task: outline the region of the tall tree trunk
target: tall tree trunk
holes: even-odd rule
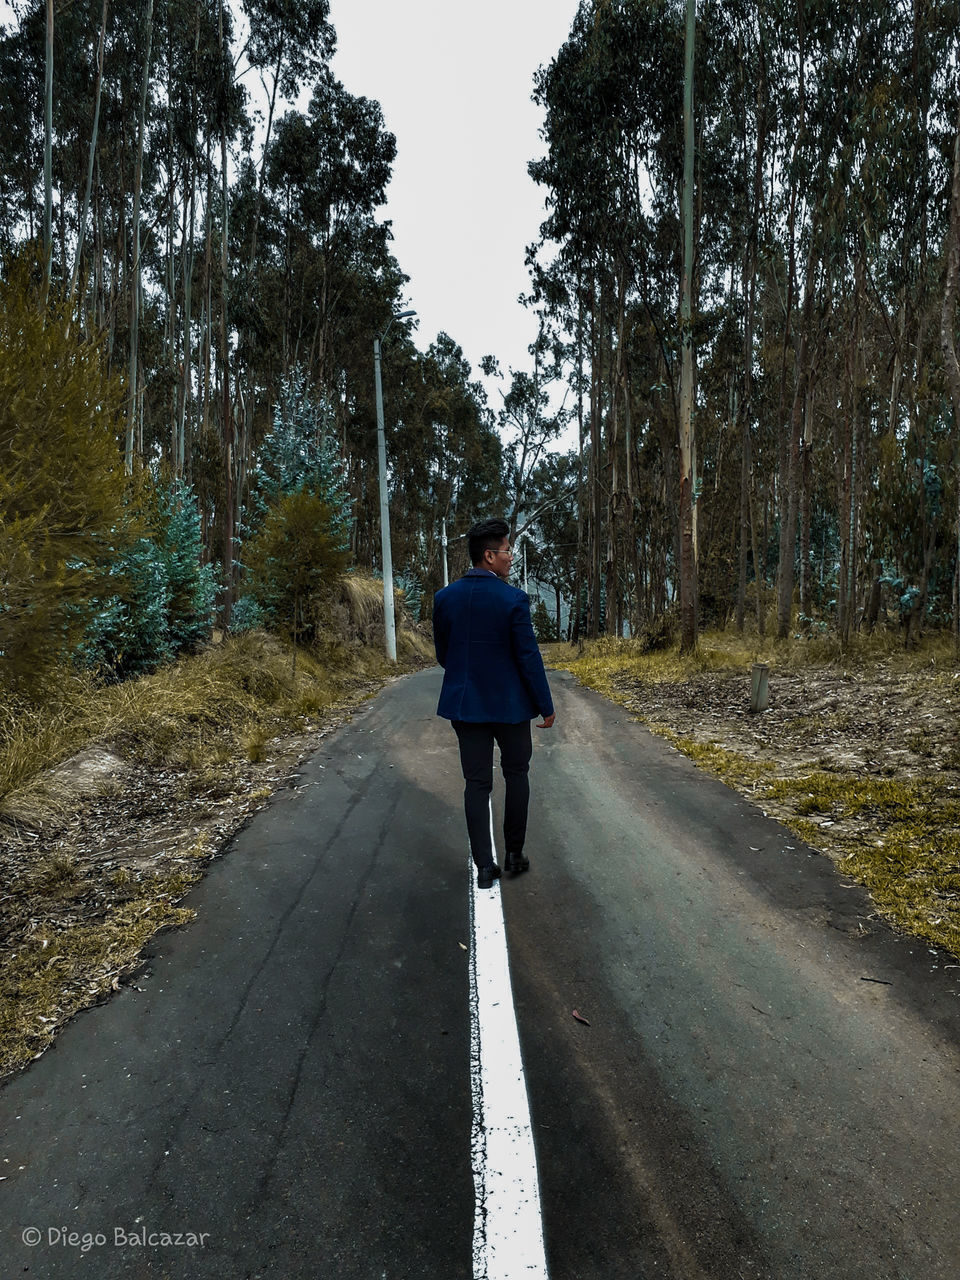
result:
[[[132,264],[130,298],[130,322],[128,390],[129,395],[125,455],[125,468],[128,475],[132,474],[135,443],[135,430],[139,413],[138,383],[139,379],[138,352],[141,280],[140,241],[140,219],[146,108],[148,93],[153,24],[154,0],[148,0],[145,18],[145,50],[139,109],[137,147],[134,184]]]
[[[52,148],[53,126],[54,14],[54,0],[46,0],[45,72],[44,119],[44,205],[43,244],[45,279],[45,290],[49,291],[52,275]]]
[[[812,615],[810,580],[811,508],[812,492],[813,412],[814,397],[812,388],[808,386],[804,415],[804,427],[800,463],[800,554],[799,558],[800,574],[800,614],[809,619]]]
[[[229,286],[229,200],[226,131],[225,122],[221,128],[222,218],[220,276],[220,334],[219,369],[221,381],[221,422],[223,457],[223,497],[222,530],[223,582],[224,590],[222,615],[224,630],[230,627],[234,581],[234,555],[235,451],[230,378],[230,360],[228,314]]]
[[[97,72],[95,88],[95,100],[84,197],[78,227],[76,252],[69,290],[69,302],[72,309],[81,264],[88,212],[90,204],[98,137],[103,70],[105,38],[109,0],[104,0],[97,54]]]
[[[582,598],[585,570],[584,528],[586,519],[584,475],[584,448],[585,438],[583,376],[583,343],[584,321],[582,268],[578,271],[577,288],[577,410],[578,432],[577,487],[577,552],[575,568],[571,626],[571,643],[576,644],[580,642]]]
[[[743,262],[743,294],[745,306],[743,345],[743,390],[739,409],[742,429],[739,561],[739,572],[737,606],[737,627],[740,634],[744,631],[747,582],[748,540],[753,522],[751,510],[752,464],[751,432],[750,428],[753,387],[752,373],[756,298],[756,251],[759,228],[759,204],[762,175],[761,144],[758,136],[754,181],[754,190],[752,220]],[[754,559],[754,576],[759,575],[760,567]]]
[[[944,290],[940,322],[940,335],[946,374],[953,408],[957,443],[960,443],[960,367],[956,350],[955,333],[958,290],[960,286],[960,113],[958,115],[954,146],[949,222],[944,254],[946,264]],[[953,618],[956,649],[960,652],[960,586],[957,593],[958,607]],[[960,485],[958,486],[957,541],[957,574],[960,581]]]
[[[680,602],[681,652],[691,652],[697,646],[697,574],[694,405],[694,359],[692,325],[692,309],[694,253],[693,202],[694,165],[693,85],[696,11],[695,0],[686,0],[685,60],[683,121],[684,127],[684,167],[682,197],[683,253],[681,297],[681,376],[679,428],[681,561],[680,568]]]
[[[781,472],[780,516],[781,524],[778,578],[777,638],[786,640],[790,629],[796,573],[796,557],[802,458],[801,453],[807,397],[809,393],[815,275],[816,224],[811,229],[804,287],[804,299],[800,323],[801,328],[796,357],[795,386],[787,437],[786,457]]]
[[[758,636],[765,637],[765,604],[763,594],[763,589],[765,581],[765,565],[762,560],[758,543],[757,524],[755,509],[755,505],[751,500],[750,505],[750,517],[752,550],[754,566],[756,597],[755,601]],[[766,537],[764,543],[764,555],[766,548]],[[766,500],[763,507],[766,509]]]
[[[209,428],[210,409],[212,394],[213,299],[212,288],[213,254],[212,202],[213,196],[213,183],[210,138],[208,134],[205,163],[207,177],[204,216],[204,260],[202,313],[200,323],[203,367],[202,388],[202,431],[204,436]]]
[[[796,550],[799,504],[803,411],[805,397],[807,337],[805,331],[801,336],[798,354],[798,378],[790,419],[786,472],[781,477],[780,509],[781,521],[780,549],[778,571],[777,638],[786,640],[790,629],[796,573]]]
[[[591,353],[590,456],[589,479],[590,505],[589,538],[590,568],[590,618],[588,635],[595,639],[599,634],[601,599],[601,550],[600,539],[601,443],[602,385],[599,366],[601,336],[597,331],[602,322],[602,313],[598,320],[595,281],[591,282]]]

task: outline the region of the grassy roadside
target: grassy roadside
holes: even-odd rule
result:
[[[868,888],[879,915],[916,936],[960,956],[960,673],[950,637],[930,637],[919,650],[905,652],[896,633],[858,638],[843,654],[832,640],[796,640],[780,645],[725,633],[706,634],[696,654],[682,657],[676,648],[645,654],[635,642],[604,639],[585,645],[582,654],[564,644],[543,647],[551,666],[570,670],[578,680],[632,711],[636,720],[668,740],[697,763],[755,802],[812,846],[833,858],[841,872]],[[771,710],[758,716],[747,715],[750,667],[757,660],[770,665]]]
[[[27,1064],[49,1046],[57,1030],[73,1013],[102,999],[136,967],[145,944],[161,928],[186,924],[195,914],[180,901],[227,841],[325,734],[395,676],[432,661],[432,648],[416,629],[406,627],[398,634],[398,664],[389,664],[378,643],[330,642],[321,653],[298,650],[294,675],[291,647],[260,631],[234,637],[138,680],[100,688],[79,677],[69,677],[43,709],[6,710],[0,725],[0,1063],[0,1077]]]

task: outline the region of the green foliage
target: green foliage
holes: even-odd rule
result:
[[[208,637],[210,633],[216,592],[216,566],[203,562],[204,550],[200,517],[192,490],[181,482],[172,482],[161,491],[161,525],[158,538],[158,546],[169,593],[167,612],[170,645],[174,654],[189,650]]]
[[[274,409],[271,427],[261,448],[257,467],[251,480],[251,494],[244,520],[244,532],[253,534],[260,528],[270,506],[281,496],[303,489],[312,492],[329,508],[332,530],[338,549],[345,550],[350,545],[351,509],[345,469],[336,444],[334,415],[330,403],[311,392],[305,370],[296,365],[281,381],[278,402]]]
[[[238,599],[232,610],[229,631],[233,634],[239,634],[260,628],[265,627],[267,620],[263,609],[256,599],[252,594],[245,594]]]
[[[535,634],[539,643],[550,643],[558,640],[556,621],[550,615],[542,598],[538,598],[532,613],[532,621]]]
[[[7,277],[0,281],[0,656],[0,681],[8,687],[36,688],[77,645],[96,608],[96,601],[109,594],[110,563],[130,545],[138,531],[131,507],[126,502],[122,458],[118,445],[123,399],[122,383],[106,371],[99,343],[72,324],[66,308],[55,301],[43,308],[38,286],[25,257],[9,264]]]
[[[153,671],[172,651],[169,638],[168,613],[170,593],[159,548],[148,538],[141,538],[110,562],[109,575],[117,591],[104,602],[91,622],[76,655],[81,664],[98,670],[100,674],[118,679]]]
[[[404,608],[415,622],[421,622],[424,592],[422,581],[419,576],[408,574],[396,574],[394,580],[395,592],[402,592]]]
[[[260,531],[248,546],[246,556],[251,592],[272,625],[288,632],[296,643],[315,639],[325,601],[348,564],[348,556],[339,546],[334,514],[328,504],[306,486],[291,493],[283,495],[267,513]]]
[[[118,679],[153,671],[161,662],[193,648],[210,634],[215,594],[215,567],[201,562],[203,550],[199,515],[190,488],[177,482],[161,485],[144,476],[139,499],[150,532],[109,562],[108,575],[114,591],[101,603],[77,651],[78,662]]]

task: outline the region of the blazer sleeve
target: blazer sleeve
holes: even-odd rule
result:
[[[511,613],[511,639],[514,655],[523,680],[531,695],[538,714],[545,718],[555,713],[548,681],[532,624],[529,603],[529,596],[521,591]]]
[[[446,668],[446,660],[449,643],[449,621],[446,615],[446,610],[443,603],[435,595],[433,615],[433,634],[436,654],[438,662],[442,667]]]

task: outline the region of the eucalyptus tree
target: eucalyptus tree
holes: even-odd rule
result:
[[[500,392],[502,404],[496,415],[500,436],[504,443],[505,483],[508,496],[505,514],[512,540],[537,518],[539,507],[532,495],[531,478],[553,442],[560,436],[571,416],[565,402],[557,406],[550,401],[561,381],[561,351],[555,346],[551,349],[545,325],[541,317],[540,333],[529,349],[533,367],[532,372],[510,369],[509,389]],[[480,364],[486,376],[503,377],[496,358],[487,355]]]
[[[954,145],[948,229],[944,249],[945,266],[943,299],[941,311],[940,332],[945,366],[958,438],[960,438],[960,365],[958,361],[956,345],[957,301],[960,294],[960,115],[958,115]],[[954,595],[954,631],[957,645],[960,650],[960,587]],[[958,551],[957,574],[960,583],[960,512],[958,512],[957,523]]]
[[[692,643],[696,586],[693,531],[699,490],[692,443],[681,430],[682,335],[694,337],[700,325],[701,296],[716,289],[714,272],[729,250],[734,142],[730,125],[734,47],[725,9],[716,4],[703,6],[704,37],[696,46],[695,76],[702,88],[689,124],[696,141],[696,201],[690,201],[689,323],[677,324],[684,274],[681,198],[684,183],[682,90],[685,14],[672,2],[582,3],[565,46],[536,80],[535,97],[546,109],[547,156],[529,167],[532,175],[549,188],[549,216],[542,229],[545,241],[557,241],[578,284],[573,294],[585,314],[590,368],[589,454],[587,519],[592,630],[598,627],[602,545],[606,546],[605,576],[611,601],[638,587],[637,456],[643,431],[654,430],[664,455],[673,578],[687,602],[687,641]],[[685,386],[688,425],[695,407],[692,365]],[[681,549],[681,510],[685,511],[686,556]]]
[[[535,581],[551,588],[554,594],[554,621],[558,639],[562,630],[562,605],[565,600],[569,605],[571,619],[575,611],[578,543],[577,476],[579,461],[576,450],[563,453],[552,453],[543,458],[531,475],[529,485],[529,501],[536,514],[529,526],[524,540],[528,573]]]
[[[289,353],[305,342],[322,384],[334,375],[330,355],[330,323],[356,264],[376,251],[385,252],[388,229],[374,227],[374,211],[384,203],[396,150],[395,137],[385,129],[379,103],[349,94],[328,69],[318,79],[306,114],[290,110],[278,123],[268,162],[267,185],[272,207],[270,234],[278,251],[274,260],[281,269],[286,330],[283,340]],[[309,295],[304,291],[304,269],[310,269]]]

